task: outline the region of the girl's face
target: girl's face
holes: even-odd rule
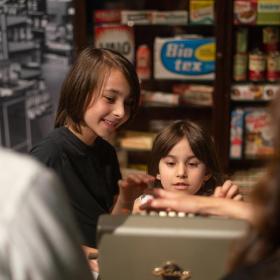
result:
[[[211,176],[210,174],[207,174],[207,169],[204,163],[201,162],[194,154],[190,147],[189,142],[186,138],[182,138],[170,151],[166,157],[162,158],[159,163],[159,173],[156,178],[161,181],[162,187],[167,190],[178,191],[182,191],[186,192],[190,194],[196,194],[203,185]]]
[[[130,87],[125,77],[121,71],[114,69],[113,68],[98,97],[94,100],[95,93],[93,94],[93,98],[85,112],[84,117],[86,128],[82,128],[82,138],[85,142],[89,144],[93,143],[97,136],[106,138],[110,136],[120,126],[128,120],[131,101],[130,91]]]

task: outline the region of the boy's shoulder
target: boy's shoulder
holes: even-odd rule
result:
[[[100,137],[97,137],[95,144],[95,146],[100,152],[107,153],[114,153],[116,152],[114,146],[106,140]]]
[[[31,149],[30,154],[34,156],[40,160],[46,163],[49,161],[54,161],[62,155],[64,147],[65,147],[65,136],[63,132],[63,128],[56,128],[51,132]]]

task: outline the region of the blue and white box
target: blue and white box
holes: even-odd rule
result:
[[[214,38],[203,38],[199,37],[181,38],[160,38],[158,36],[155,40],[154,49],[154,78],[158,79],[199,80],[213,80],[215,77],[215,60],[216,46]]]

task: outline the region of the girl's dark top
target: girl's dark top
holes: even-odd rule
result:
[[[276,280],[280,279],[280,259],[279,252],[275,254],[256,264],[249,266],[245,266],[238,269],[232,273],[222,279],[223,280]]]
[[[98,217],[102,214],[109,213],[113,205],[114,196],[118,193],[118,181],[121,177],[120,169],[115,150],[108,142],[98,137],[92,146],[89,146],[84,143],[65,127],[60,127],[51,132],[44,140],[32,148],[31,154],[49,167],[53,168],[62,180],[68,192],[71,204],[79,226],[84,238],[84,244],[91,247],[96,247],[96,229]]]

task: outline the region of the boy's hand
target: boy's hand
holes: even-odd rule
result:
[[[243,197],[239,190],[238,186],[233,183],[232,181],[228,180],[226,180],[224,184],[221,186],[216,187],[213,196],[215,197],[226,198],[240,201],[243,200]]]
[[[145,174],[138,173],[134,173],[129,175],[124,179],[119,180],[118,184],[119,186],[119,198],[118,198],[121,203],[126,204],[134,203],[134,200],[140,196],[149,185],[150,184],[154,182],[155,178],[152,176]]]

